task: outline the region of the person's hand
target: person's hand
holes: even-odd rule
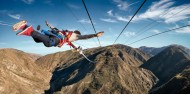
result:
[[[105,33],[102,31],[97,33],[97,37],[99,37],[103,35]]]
[[[48,23],[49,22],[45,21],[46,25],[48,25]]]

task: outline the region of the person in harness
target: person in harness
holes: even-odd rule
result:
[[[40,28],[40,25],[37,26],[37,30],[39,31],[40,29],[41,33],[36,31],[36,30],[33,29],[32,25],[30,26],[27,25],[27,21],[24,20],[19,22],[14,25],[13,26],[13,30],[15,31],[20,30],[22,30],[15,35],[20,35],[31,36],[37,44],[38,43],[42,43],[47,47],[62,47],[63,44],[66,43],[76,50],[77,50],[77,47],[71,43],[74,41],[80,40],[93,38],[95,37],[99,37],[103,35],[105,33],[103,32],[99,32],[96,34],[81,35],[80,31],[76,30],[75,31],[63,30],[59,30],[51,25],[46,21],[46,25],[52,30],[44,30]]]

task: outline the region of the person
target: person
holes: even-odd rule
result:
[[[105,33],[103,32],[99,32],[96,34],[81,35],[80,31],[76,30],[75,31],[63,30],[59,30],[51,25],[46,21],[46,25],[52,30],[45,30],[41,29],[40,25],[37,26],[37,31],[33,29],[33,26],[28,26],[26,21],[22,21],[17,23],[13,26],[13,30],[15,31],[20,30],[22,30],[15,35],[20,35],[31,36],[36,43],[42,43],[47,47],[62,47],[63,44],[66,43],[76,50],[77,50],[77,47],[71,42],[79,40],[88,39],[96,37],[99,37],[103,35]],[[42,31],[40,32],[42,33],[38,32],[39,31]]]

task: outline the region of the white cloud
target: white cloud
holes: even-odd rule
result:
[[[77,21],[81,23],[86,23],[90,24],[91,23],[90,20],[84,19],[80,19],[82,20]]]
[[[117,2],[117,7],[121,10],[127,11],[128,7],[129,7],[137,3],[139,3],[139,1],[137,1],[133,3],[129,4],[128,2],[121,0],[113,0],[116,4]]]
[[[110,16],[113,16],[113,12],[112,14],[113,10],[110,10],[106,13]]]
[[[18,20],[22,17],[21,16],[20,14],[14,14],[16,15],[10,14],[8,14],[8,16],[14,19]]]
[[[0,10],[0,14],[2,14],[10,17],[14,19],[19,20],[21,19],[21,15],[13,11],[9,10]]]
[[[109,19],[111,18],[106,19],[108,23],[108,19],[110,22],[112,20],[113,23],[113,21],[118,22],[116,21],[128,22],[129,20],[129,18],[127,17],[121,16],[117,14],[115,14],[114,15],[113,10],[108,10],[110,11],[107,11],[108,16],[109,16],[113,18],[115,18],[115,19]],[[105,20],[105,19],[104,18],[104,20]]]
[[[27,4],[31,4],[35,1],[33,0],[22,0],[22,1]]]
[[[67,6],[74,9],[80,9],[80,7],[76,5],[68,3]]]
[[[190,26],[176,30],[177,33],[186,33],[190,34]],[[178,28],[180,26],[176,25],[175,28]]]
[[[123,34],[127,37],[135,36],[137,34],[134,32],[126,32]]]
[[[115,16],[117,20],[125,22],[128,22],[129,20],[129,18],[120,16],[118,15]]]
[[[161,20],[166,23],[173,23],[186,19],[190,17],[189,14],[190,16],[190,10],[189,10],[185,8],[190,7],[190,4],[181,5],[173,7],[173,6],[175,2],[171,0],[161,0],[158,2],[153,2],[152,4],[145,12],[140,14],[136,16],[135,17],[133,20],[134,21],[139,21],[143,20],[152,19]],[[176,15],[176,12],[177,13],[181,11],[183,10],[184,10],[184,11]],[[171,16],[175,15],[174,17]]]
[[[100,18],[101,22],[102,21],[113,23],[116,23],[117,21],[113,19],[107,18],[108,19]]]
[[[8,26],[12,26],[12,25],[5,23],[2,21],[0,21],[0,25]]]

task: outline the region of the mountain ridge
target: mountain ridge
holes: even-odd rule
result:
[[[59,52],[42,56],[38,56],[14,49],[0,49],[0,65],[0,73],[3,77],[0,77],[0,93],[24,93],[39,94],[43,92],[46,94],[53,94],[51,93],[60,94],[71,94],[75,93],[84,94],[106,93],[125,94],[157,94],[161,93],[166,94],[176,92],[175,90],[171,90],[173,85],[178,85],[183,84],[182,86],[176,87],[181,91],[178,93],[183,92],[188,92],[190,79],[189,81],[189,75],[190,57],[186,50],[182,47],[177,45],[169,46],[164,50],[153,57],[142,51],[138,49],[123,45],[117,44],[113,45],[102,47],[93,48],[84,50],[84,54],[91,60],[95,62],[93,63],[89,62],[81,55],[77,52],[72,52],[71,50]],[[12,89],[5,88],[5,84]],[[186,86],[188,89],[183,90]],[[22,87],[23,84],[26,87]],[[2,85],[1,81],[4,83]],[[166,90],[169,92],[164,92]]]
[[[184,51],[183,47],[177,46],[171,46],[167,48],[166,49],[155,56],[151,58],[146,62],[142,65],[141,66],[141,67],[149,70],[153,72],[158,78],[160,80],[156,86],[156,87],[160,86],[165,83],[167,82],[176,75],[181,72],[189,66],[190,66],[190,61],[189,63],[190,58],[189,54]]]
[[[42,90],[48,87],[48,80],[49,80],[47,76],[50,78],[50,73],[43,71],[34,63],[35,59],[30,56],[29,54],[19,50],[13,49],[0,49],[0,56],[1,54],[0,61],[0,65],[1,63],[0,70],[0,75],[1,73],[0,80],[0,93],[4,94],[8,94],[13,93],[13,94],[20,93],[25,93],[27,92],[31,94],[41,93],[43,92]]]
[[[160,47],[152,47],[142,46],[138,48],[146,53],[150,54],[151,56],[155,56],[156,55],[165,49],[171,46],[175,46],[183,48],[190,56],[190,49],[181,45],[173,44],[172,45]]]
[[[119,93],[126,93],[131,94],[148,93],[149,89],[154,86],[158,80],[151,72],[145,69],[139,68],[138,67],[145,61],[149,59],[149,56],[145,53],[137,49],[122,45],[110,45],[112,46],[101,47],[89,49],[84,51],[84,54],[90,59],[96,63],[91,63],[89,62],[78,53],[73,53],[70,51],[62,52],[44,56],[44,57],[39,58],[36,62],[40,66],[50,71],[52,71],[53,75],[51,80],[50,83],[50,89],[46,90],[45,92],[46,94],[55,93],[62,93],[63,92],[67,94],[71,94],[75,92],[78,92],[79,94],[92,93],[90,94],[101,93],[114,93],[112,92]],[[69,56],[72,55],[72,57],[68,57],[67,59],[62,59],[66,56]],[[39,63],[44,61],[48,61],[50,62],[45,62],[43,65]]]

